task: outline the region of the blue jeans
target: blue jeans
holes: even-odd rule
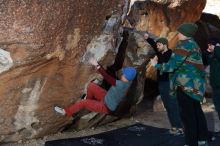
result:
[[[170,92],[170,86],[169,81],[160,81],[159,84],[159,90],[161,97],[162,100],[165,108],[167,112],[168,118],[171,125],[171,127],[182,128],[182,124],[181,122],[178,106],[177,99],[171,98],[169,94]]]
[[[213,101],[215,108],[215,109],[217,112],[220,120],[220,88],[213,88],[213,96],[212,94]]]

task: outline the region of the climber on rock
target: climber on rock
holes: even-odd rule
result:
[[[107,91],[101,87],[92,82],[88,85],[86,97],[83,99],[73,104],[68,107],[64,108],[58,107],[60,106],[55,106],[54,109],[57,113],[59,113],[63,115],[71,116],[82,109],[86,109],[90,111],[101,113],[108,114],[115,111],[120,102],[122,101],[124,97],[126,97],[127,92],[132,82],[132,81],[136,76],[136,69],[133,67],[128,67],[122,68],[122,74],[120,78],[120,80],[118,80],[109,75],[103,67],[98,63],[96,59],[92,58],[88,61],[92,64],[91,65],[95,66],[98,71],[104,78],[108,83],[112,85],[108,91]]]

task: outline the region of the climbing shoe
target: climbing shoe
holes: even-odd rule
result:
[[[65,115],[66,113],[64,109],[58,106],[55,106],[54,108],[55,112],[56,112],[62,115]]]

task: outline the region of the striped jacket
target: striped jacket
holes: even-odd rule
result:
[[[195,100],[202,101],[205,91],[205,75],[204,68],[202,60],[202,56],[199,50],[199,48],[196,42],[191,38],[190,39],[177,41],[178,42],[175,49],[174,49],[170,59],[167,63],[159,64],[158,63],[155,67],[159,69],[161,73],[166,72],[170,72],[170,80],[171,96],[175,97],[176,95],[176,90],[178,86],[183,89],[184,92]]]

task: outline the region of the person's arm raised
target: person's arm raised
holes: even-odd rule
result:
[[[150,38],[149,35],[149,34],[145,33],[144,36],[144,38],[150,45],[154,50],[156,53],[157,55],[159,53],[157,48],[156,41],[155,43],[154,39]]]
[[[96,67],[96,68],[99,72],[104,78],[108,83],[114,86],[116,85],[116,79],[108,74],[104,68],[99,64],[98,63],[96,59],[95,58],[91,58],[89,62],[91,63],[89,64],[91,64]]]

